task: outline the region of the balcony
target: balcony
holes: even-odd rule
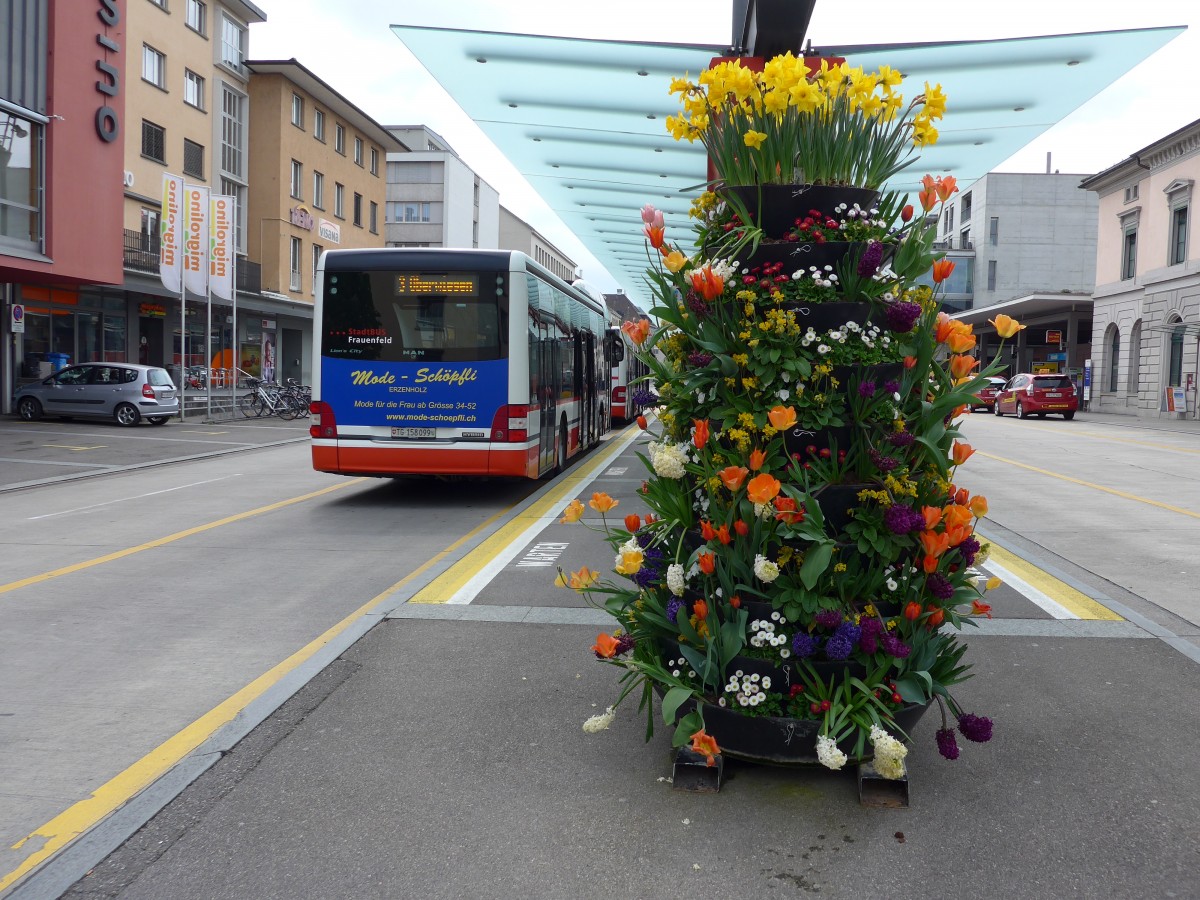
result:
[[[952,237],[942,240],[934,241],[933,246],[933,250],[944,251],[974,251],[974,242],[971,240],[964,240]]]
[[[125,228],[124,233],[123,262],[125,270],[158,276],[159,272],[160,243],[158,235],[151,235]],[[247,293],[261,293],[261,266],[238,255],[235,268],[237,291]]]

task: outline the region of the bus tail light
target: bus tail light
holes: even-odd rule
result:
[[[310,427],[310,436],[314,438],[337,438],[337,431],[336,422],[333,410],[329,404],[322,401],[314,401],[310,405],[313,423]]]
[[[626,400],[626,386],[620,386],[612,389],[612,404],[624,404]]]
[[[494,442],[525,442],[528,438],[528,405],[508,405],[499,407],[492,422],[490,440]]]

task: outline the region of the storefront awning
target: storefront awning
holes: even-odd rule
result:
[[[620,42],[398,25],[391,26],[397,36],[512,163],[635,302],[647,308],[652,302],[642,280],[647,261],[638,210],[648,202],[664,211],[673,241],[691,233],[686,211],[707,171],[703,146],[674,141],[665,130],[665,119],[679,110],[667,87],[673,76],[696,75],[727,48],[718,46]],[[927,81],[941,84],[950,101],[937,144],[890,185],[898,190],[913,187],[924,173],[952,174],[963,187],[983,176],[1185,30],[1182,26],[987,41],[820,47],[821,56],[841,56],[870,70],[886,63],[904,73],[909,96]]]

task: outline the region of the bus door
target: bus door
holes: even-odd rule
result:
[[[535,342],[536,356],[536,371],[538,375],[538,394],[536,401],[540,407],[539,450],[539,471],[544,473],[556,465],[557,402],[558,384],[560,377],[556,374],[560,371],[555,359],[558,348],[557,340],[546,336],[547,330],[543,325],[541,338]]]
[[[585,394],[586,398],[585,402],[587,431],[587,443],[590,447],[595,444],[599,437],[598,406],[597,375],[595,366],[597,350],[595,334],[588,332],[585,336]]]

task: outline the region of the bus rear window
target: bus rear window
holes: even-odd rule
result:
[[[393,362],[412,361],[465,362],[501,359],[507,354],[507,272],[454,272],[424,273],[375,271],[351,272],[327,272],[323,295],[323,354],[329,357]]]

